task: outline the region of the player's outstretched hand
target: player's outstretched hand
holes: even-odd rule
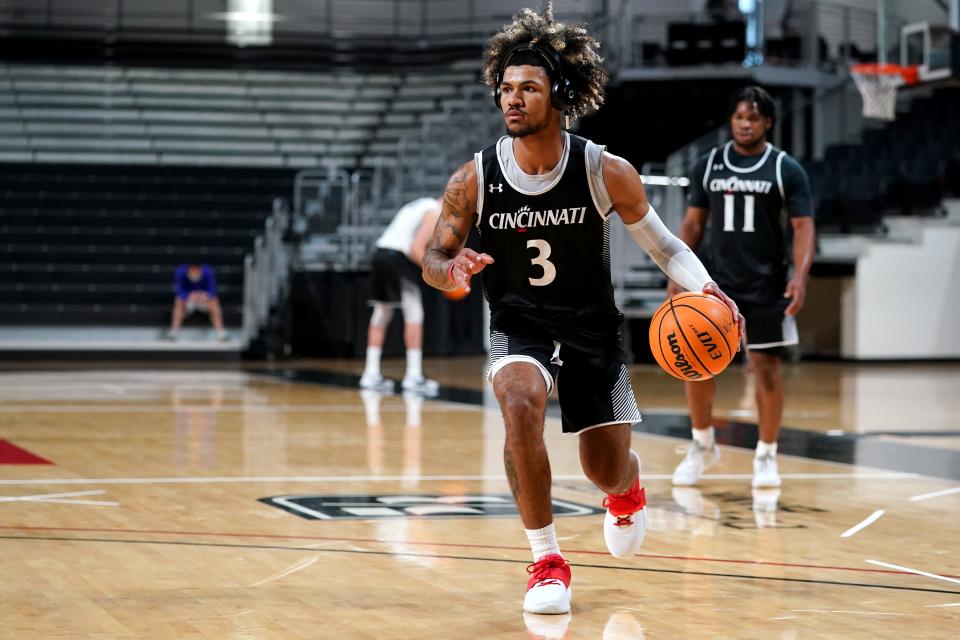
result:
[[[716,297],[720,300],[730,309],[738,328],[738,351],[743,338],[745,330],[745,319],[739,311],[735,302],[721,290],[717,284],[713,282],[709,282],[703,287],[702,292],[709,295]]]
[[[483,253],[478,253],[468,248],[463,248],[456,257],[452,259],[447,271],[449,279],[458,286],[462,286],[468,294],[470,291],[470,281],[473,275],[483,270],[487,265],[491,264],[495,261],[489,254]]]

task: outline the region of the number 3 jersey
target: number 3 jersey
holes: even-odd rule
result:
[[[602,179],[602,156],[604,148],[580,137],[564,133],[564,149],[559,164],[546,175],[527,175],[518,167],[513,154],[513,139],[506,137],[475,155],[478,177],[478,217],[476,223],[481,240],[481,251],[490,254],[496,261],[482,272],[484,294],[490,304],[492,326],[508,334],[546,333],[558,342],[592,353],[623,359],[619,330],[623,318],[615,304],[610,272],[609,215],[613,208]]]
[[[783,151],[768,143],[760,156],[742,156],[735,151],[731,142],[712,151],[700,161],[691,177],[689,205],[709,209],[708,227],[698,252],[710,274],[725,292],[739,302],[767,304],[781,302],[787,279],[789,259],[788,232],[788,218],[813,215],[807,176],[799,163]]]

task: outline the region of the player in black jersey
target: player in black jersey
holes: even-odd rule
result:
[[[815,253],[815,231],[809,184],[804,170],[793,158],[766,141],[775,120],[775,106],[769,94],[760,87],[747,87],[732,94],[728,111],[733,140],[707,154],[695,168],[691,181],[689,204],[679,237],[695,250],[704,244],[700,252],[720,286],[734,298],[747,320],[747,344],[750,364],[755,381],[759,431],[752,484],[755,488],[778,487],[781,483],[776,463],[777,441],[782,419],[783,389],[780,362],[785,347],[799,342],[794,317],[803,307],[809,270]],[[715,463],[719,456],[711,423],[711,407],[715,392],[715,380],[685,383],[695,442],[673,474],[673,483],[689,486],[698,482],[704,469]],[[789,276],[788,220],[793,232],[793,275]],[[680,286],[672,283],[667,294],[680,292]]]
[[[742,321],[734,303],[719,290],[695,255],[666,229],[646,200],[641,179],[630,164],[589,141],[562,131],[564,116],[578,117],[601,106],[606,76],[597,52],[600,44],[581,26],[554,23],[549,5],[542,15],[526,9],[492,38],[484,56],[484,73],[503,115],[508,135],[460,167],[447,182],[442,212],[422,263],[424,279],[439,290],[470,286],[472,276],[483,270],[483,289],[491,308],[491,343],[488,373],[503,413],[506,434],[504,454],[507,477],[534,553],[523,609],[533,613],[566,613],[569,609],[570,567],[561,555],[552,521],[550,464],[542,437],[547,397],[557,384],[564,432],[578,434],[582,471],[607,495],[604,538],[612,554],[623,559],[637,553],[645,533],[644,493],[639,481],[640,458],[630,450],[631,423],[639,420],[619,333],[622,316],[614,304],[609,265],[609,217],[616,211],[630,232],[668,274],[689,289],[711,293],[727,303],[734,317]],[[482,244],[480,254],[463,246],[472,224],[477,226]]]

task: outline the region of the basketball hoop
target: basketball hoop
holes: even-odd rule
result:
[[[900,86],[916,84],[919,80],[918,72],[916,66],[904,66],[888,64],[865,63],[853,65],[851,69],[851,73],[863,100],[863,108],[862,112],[864,117],[891,121],[895,120],[897,91]]]

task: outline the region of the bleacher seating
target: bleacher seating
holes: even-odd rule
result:
[[[216,270],[226,325],[235,327],[240,325],[243,287],[243,263],[272,208],[272,198],[290,196],[293,170],[269,169],[86,165],[0,164],[0,325],[68,325],[165,326],[169,321],[174,266],[192,258],[202,258]]]
[[[276,167],[360,166],[369,154],[396,155],[398,139],[417,129],[423,115],[438,111],[441,100],[457,96],[462,86],[476,83],[476,68],[461,72],[454,67],[393,73],[342,71],[312,73],[276,71],[173,69],[0,64],[0,162],[147,164]]]
[[[350,71],[320,72],[8,64],[0,65],[0,232],[0,325],[165,326],[169,321],[174,266],[193,257],[202,257],[217,270],[226,325],[236,327],[241,323],[244,255],[249,254],[276,197],[290,198],[296,169],[333,166],[360,171],[399,156],[401,139],[416,140],[424,120],[460,98],[462,87],[476,83],[476,65],[459,72],[456,65],[394,73]],[[408,144],[403,151],[420,153]]]
[[[960,93],[954,89],[945,89],[913,102],[908,112],[898,114],[896,121],[885,126],[866,130],[861,144],[834,145],[828,148],[823,162],[808,164],[813,190],[818,198],[818,224],[822,229],[840,231],[870,231],[880,226],[884,214],[911,215],[922,214],[938,207],[944,196],[960,193],[960,125],[953,115],[960,112]]]

